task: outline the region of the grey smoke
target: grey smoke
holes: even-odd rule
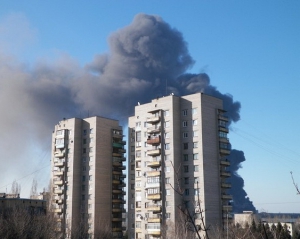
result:
[[[12,59],[8,61],[6,56],[0,54],[0,109],[2,113],[0,120],[0,129],[3,136],[0,151],[1,162],[5,169],[5,177],[18,173],[21,164],[23,172],[32,170],[31,165],[37,165],[37,155],[32,155],[30,148],[41,148],[49,153],[50,137],[54,125],[63,118],[76,117],[87,117],[87,115],[100,115],[120,119],[125,123],[128,116],[132,115],[137,102],[146,103],[157,97],[172,93],[182,95],[198,92],[203,92],[223,99],[225,108],[232,123],[239,120],[240,103],[234,100],[230,94],[223,94],[210,84],[210,80],[207,74],[187,74],[194,62],[188,51],[187,44],[179,31],[173,28],[159,17],[145,14],[138,14],[131,24],[113,33],[108,39],[109,47],[109,54],[96,55],[93,61],[81,68],[75,60],[65,56],[52,64],[40,62],[33,67],[29,68]],[[244,194],[237,199],[245,200]],[[38,163],[44,164],[39,158]]]

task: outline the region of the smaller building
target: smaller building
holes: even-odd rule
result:
[[[20,198],[20,194],[12,194],[0,193],[0,214],[9,211],[16,209],[24,209],[30,213],[42,213],[46,214],[47,202],[44,200],[36,199],[32,199]]]
[[[234,223],[235,225],[238,224],[242,227],[245,227],[247,225],[251,225],[252,221],[258,222],[260,220],[260,216],[252,211],[243,211],[243,213],[235,214],[234,215]]]

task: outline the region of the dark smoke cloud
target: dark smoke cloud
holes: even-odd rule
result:
[[[82,68],[72,58],[65,56],[53,63],[39,62],[31,69],[2,54],[0,56],[0,109],[3,115],[0,119],[0,129],[3,137],[0,149],[1,164],[5,163],[5,177],[18,172],[16,164],[21,165],[23,173],[26,166],[30,171],[30,166],[36,162],[37,158],[31,154],[30,147],[45,148],[49,151],[51,133],[55,124],[63,118],[80,117],[86,117],[90,115],[99,115],[121,119],[124,125],[128,116],[132,115],[136,102],[147,103],[156,97],[172,93],[179,95],[191,94],[200,91],[223,99],[225,108],[231,121],[235,122],[239,120],[240,103],[233,100],[231,95],[220,93],[215,87],[211,85],[209,77],[205,74],[187,74],[188,69],[192,66],[194,62],[188,51],[187,44],[179,31],[173,28],[159,17],[139,13],[134,19],[132,23],[111,35],[108,41],[110,49],[109,54],[96,55],[94,60]],[[238,169],[233,162],[231,168]],[[243,198],[239,198],[235,201],[244,200]],[[243,184],[239,184],[242,190]],[[238,161],[237,165],[244,160]]]

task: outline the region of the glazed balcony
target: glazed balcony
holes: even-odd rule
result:
[[[229,143],[229,139],[225,137],[219,137],[219,141],[225,143]]]
[[[219,126],[219,131],[221,131],[227,133],[229,132],[228,128],[221,126]]]
[[[147,140],[147,144],[153,145],[157,145],[161,143],[161,138],[159,137],[154,137],[152,138],[148,138]]]
[[[147,133],[152,134],[161,132],[161,126],[157,126],[155,127],[151,127],[147,129]]]
[[[220,153],[223,155],[229,155],[230,154],[230,150],[228,149],[220,148]]]
[[[158,194],[148,194],[147,197],[148,200],[161,200],[161,193],[156,193]]]
[[[56,176],[63,176],[64,172],[62,171],[54,171],[53,175]]]
[[[59,195],[63,194],[63,189],[55,189],[54,192],[54,194],[58,194]]]
[[[160,121],[160,116],[153,116],[155,117],[151,117],[147,119],[147,123],[154,124]]]
[[[147,229],[148,234],[154,236],[160,236],[161,234],[161,230],[159,229]]]
[[[220,163],[222,166],[230,166],[230,161],[226,160],[221,160]]]
[[[223,171],[223,169],[220,173],[221,177],[230,177],[231,175],[231,173],[227,171]]]
[[[161,218],[159,217],[149,217],[147,221],[149,222],[147,223],[161,223]]]
[[[232,206],[230,205],[223,205],[222,208],[222,210],[227,212],[232,211]]]
[[[147,151],[147,155],[152,156],[157,156],[161,154],[161,150],[159,149],[151,149]]]
[[[227,116],[221,115],[219,113],[218,118],[218,119],[224,121],[228,122],[229,121]]]
[[[62,213],[62,209],[60,208],[55,208],[53,211],[53,212],[58,213]]]
[[[222,194],[221,198],[224,200],[232,200],[233,198],[233,196],[228,194]]]
[[[60,158],[64,157],[65,155],[65,153],[63,152],[55,152],[54,155],[55,157]]]
[[[148,211],[152,211],[154,213],[160,213],[162,211],[162,207],[159,205],[150,205],[146,208]]]
[[[148,178],[150,176],[160,176],[161,175],[161,171],[148,171],[147,174]]]
[[[56,185],[60,185],[59,186],[63,185],[63,180],[57,180],[53,182],[55,186]]]
[[[222,188],[226,188],[227,189],[231,188],[231,184],[229,183],[222,183],[221,186]]]
[[[54,161],[54,166],[57,167],[63,167],[64,166],[64,162],[62,161],[56,161],[55,163]]]

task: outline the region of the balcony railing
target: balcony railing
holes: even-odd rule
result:
[[[153,116],[155,117],[151,117],[147,119],[147,123],[151,123],[152,124],[156,123],[160,121],[160,116]]]
[[[147,197],[148,200],[161,200],[161,194],[159,193],[155,194],[148,194]]]
[[[155,205],[150,205],[146,208],[148,211],[152,211],[153,213],[157,213],[161,212],[162,208],[160,205],[157,205],[153,204]]]
[[[231,188],[231,184],[227,183],[222,183],[221,186],[223,188]]]
[[[161,165],[161,161],[151,161],[149,162],[148,162],[147,166],[150,167],[160,167]]]
[[[221,126],[219,126],[219,131],[221,131],[227,133],[229,132],[228,128]]]
[[[230,177],[231,175],[231,173],[227,171],[221,171],[220,174],[222,177]]]
[[[161,218],[159,217],[150,217],[147,219],[148,223],[160,223],[161,222]]]
[[[56,185],[63,185],[63,180],[57,180],[53,182],[55,186]]]
[[[161,154],[161,150],[159,149],[150,149],[152,150],[148,150],[147,153],[149,156],[157,156]]]
[[[65,172],[61,171],[54,171],[53,175],[56,176],[63,176],[63,173]]]
[[[160,176],[161,172],[159,171],[148,171],[147,174],[148,178],[150,176]]]
[[[220,115],[219,114],[218,119],[228,122],[228,117],[223,115]]]
[[[223,211],[232,211],[232,206],[230,205],[223,205],[222,208]]]
[[[156,137],[154,138],[148,138],[147,140],[147,144],[156,145],[160,144],[161,142],[161,138],[160,137]]]
[[[161,234],[161,230],[159,229],[149,229],[148,227],[147,231],[149,235],[158,236],[162,235]]]
[[[159,133],[161,130],[161,126],[157,126],[155,127],[151,127],[147,129],[147,133]]]
[[[228,149],[220,148],[220,153],[224,155],[229,155],[230,154],[230,150]]]
[[[63,152],[55,152],[54,155],[55,157],[60,158],[64,157],[65,153]]]
[[[232,200],[233,198],[233,196],[228,194],[224,194],[220,197],[224,200]]]
[[[230,161],[226,160],[221,160],[220,163],[222,166],[230,166]]]

